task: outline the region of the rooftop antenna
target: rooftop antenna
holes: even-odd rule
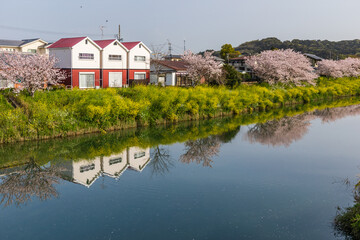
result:
[[[184,54],[186,51],[186,40],[184,38]]]
[[[105,26],[100,26],[99,29],[100,27],[101,35],[101,39],[103,39],[104,35],[104,30]]]

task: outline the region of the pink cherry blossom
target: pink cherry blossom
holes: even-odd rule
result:
[[[317,78],[318,76],[314,71],[309,60],[304,56],[300,53],[294,51],[290,49],[284,50],[272,50],[264,51],[257,55],[249,57],[246,62],[247,65],[251,67],[256,75],[263,80],[271,84],[278,83],[293,83],[299,86],[303,81],[309,83],[314,84],[313,80]]]
[[[32,54],[28,54],[20,53],[14,52],[16,53],[0,53],[0,75],[4,78],[13,83],[18,85],[20,89],[25,89],[33,96],[36,91],[45,87],[50,84],[54,85],[66,78],[65,73],[59,69],[55,69],[56,59],[46,55]]]

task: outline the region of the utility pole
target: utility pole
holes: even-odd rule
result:
[[[186,41],[184,39],[184,54],[186,51]]]
[[[118,28],[118,33],[117,38],[120,42],[123,41],[123,38],[121,38],[121,28],[119,23]]]
[[[172,46],[170,41],[168,40],[167,39],[168,43],[168,54],[171,58],[172,54]]]

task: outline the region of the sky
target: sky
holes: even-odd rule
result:
[[[20,0],[14,1],[0,0],[1,5],[0,24],[0,39],[19,39],[40,38],[49,42],[53,42],[63,37],[88,36],[94,40],[113,38],[118,31],[118,25],[121,24],[121,35],[125,41],[142,41],[149,47],[161,48],[164,52],[168,51],[167,43],[171,41],[173,54],[182,54],[185,40],[186,49],[196,52],[212,49],[219,50],[223,44],[229,43],[236,47],[243,42],[270,37],[276,37],[281,40],[304,39],[326,39],[334,41],[356,39],[360,39],[360,0],[354,0],[221,0],[183,0],[179,1],[163,0],[66,0],[59,1],[49,0]],[[104,35],[101,34],[101,25]]]

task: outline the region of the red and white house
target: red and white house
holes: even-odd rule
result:
[[[78,37],[74,38],[63,38],[52,44],[48,47],[49,51],[49,55],[54,57],[60,60],[56,66],[68,72],[68,77],[64,82],[65,85],[71,87],[78,87],[82,89],[89,88],[123,87],[131,84],[142,83],[149,83],[150,75],[150,58],[151,50],[146,45],[141,42],[120,42],[115,39],[94,41],[87,37]]]
[[[127,85],[127,63],[128,59],[127,56],[129,51],[122,43],[115,39],[108,40],[97,40],[94,42],[102,48],[101,53],[101,75],[102,83],[101,87],[105,88],[110,87],[121,87]]]
[[[150,57],[151,51],[145,44],[140,41],[136,41],[138,42],[122,42],[123,45],[129,50],[128,55],[128,83],[131,84],[134,82],[139,82],[144,81],[148,83],[150,82]]]
[[[63,38],[52,44],[48,47],[49,51],[49,55],[54,57],[59,60],[57,67],[61,68],[68,72],[68,78],[64,82],[65,85],[73,87],[86,88],[98,88],[101,86],[100,77],[100,69],[101,63],[100,61],[101,47],[97,45],[94,41],[87,37],[79,37],[75,38]]]

